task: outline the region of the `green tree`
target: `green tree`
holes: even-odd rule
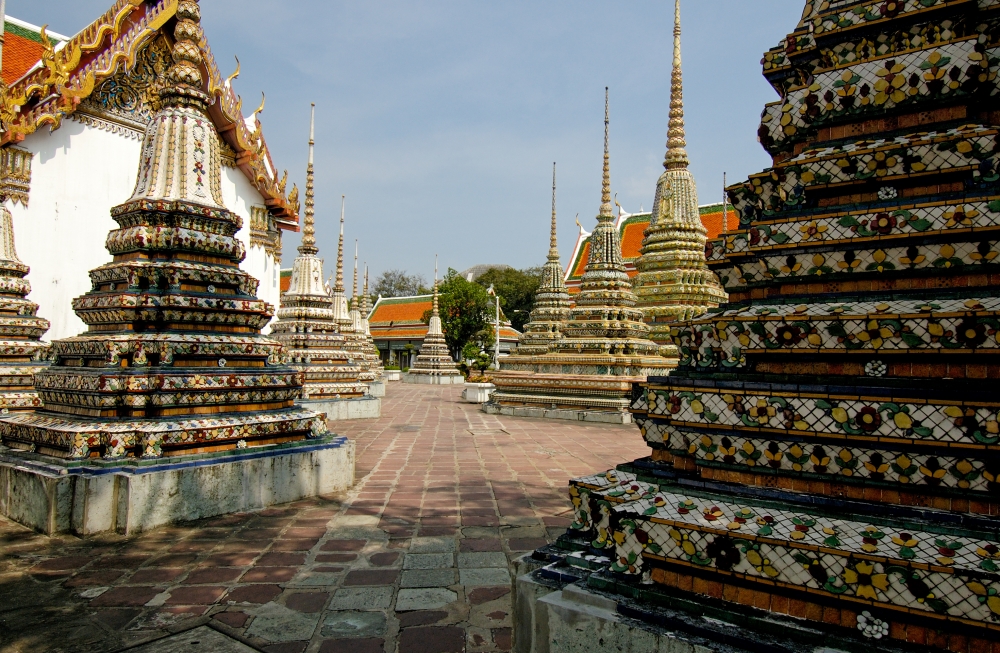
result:
[[[502,269],[492,268],[476,279],[476,283],[487,289],[491,284],[500,298],[501,310],[514,328],[519,331],[523,331],[524,326],[529,320],[529,315],[534,306],[535,295],[540,285],[542,273],[542,267],[535,267],[522,270],[517,270],[512,268]]]
[[[482,286],[465,280],[456,270],[449,268],[448,273],[439,285],[439,311],[447,344],[453,356],[462,351],[466,344],[475,339],[492,324],[492,299]],[[432,311],[426,311],[422,319],[425,323],[429,322]]]
[[[429,292],[426,288],[426,279],[420,275],[408,275],[404,270],[393,269],[384,271],[376,278],[372,291],[374,296],[393,297],[399,297],[419,295]]]

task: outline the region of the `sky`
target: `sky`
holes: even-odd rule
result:
[[[565,267],[577,237],[576,215],[588,231],[593,229],[600,202],[605,85],[610,87],[611,188],[626,211],[649,210],[665,152],[672,53],[673,1],[598,2],[591,0],[429,0],[353,2],[342,0],[201,0],[203,29],[224,75],[235,69],[234,55],[243,63],[234,85],[247,113],[268,96],[261,120],[275,166],[304,188],[310,102],[316,102],[317,242],[329,268],[335,264],[341,194],[346,196],[345,248],[352,259],[355,238],[374,278],[384,269],[400,269],[433,277],[434,254],[440,254],[442,271],[499,262],[521,268],[543,264],[548,249],[552,164],[557,161],[559,245]],[[796,26],[804,0],[683,0],[682,7],[684,78],[688,150],[701,204],[721,202],[723,171],[732,185],[771,163],[755,138],[762,108],[778,96],[761,75],[760,56]],[[105,12],[113,0],[7,0],[7,14],[70,36]],[[285,232],[282,266],[290,267],[301,236]]]

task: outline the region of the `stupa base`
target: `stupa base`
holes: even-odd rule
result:
[[[171,523],[263,508],[308,497],[338,492],[349,488],[354,482],[355,443],[347,438],[330,434],[321,438],[213,453],[184,455],[163,459],[67,460],[0,447],[0,514],[48,535],[67,532],[83,536],[111,531],[129,535]]]
[[[631,413],[625,410],[596,410],[580,408],[547,408],[540,406],[531,406],[525,405],[515,406],[488,402],[483,405],[483,412],[488,414],[518,417],[554,419],[613,424],[629,424],[633,422]]]
[[[417,373],[409,372],[402,375],[402,383],[437,385],[465,385],[465,377],[456,371],[454,372],[428,373]]]
[[[381,398],[385,396],[386,392],[386,383],[382,380],[377,380],[369,383],[369,393],[371,397]]]
[[[314,412],[326,414],[326,419],[332,421],[377,418],[381,416],[381,398],[369,395],[364,397],[336,399],[306,400],[298,402],[301,407]]]

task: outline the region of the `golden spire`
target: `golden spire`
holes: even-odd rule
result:
[[[438,288],[438,256],[436,253],[435,258],[434,284],[433,286],[433,310],[432,317],[439,317]]]
[[[558,261],[559,255],[558,251],[557,230],[556,203],[556,164],[554,161],[553,167],[552,202],[550,236],[550,248],[548,256],[548,261]]]
[[[342,206],[340,222],[340,232],[338,244],[338,248],[336,274],[334,293],[344,293],[343,266],[343,255],[344,233],[344,218],[345,196],[342,194]]]
[[[609,149],[609,111],[608,86],[605,89],[605,122],[603,175],[602,186],[602,201],[600,209],[599,217],[613,219],[613,211],[611,203],[610,178]]]
[[[669,117],[667,152],[663,164],[666,169],[683,169],[688,167],[689,161],[686,151],[686,143],[683,98],[683,86],[681,52],[680,0],[675,0],[674,48],[671,81],[671,95]]]
[[[314,214],[314,126],[315,106],[314,102],[311,106],[309,149],[306,179],[305,206],[303,225],[303,234],[301,244],[298,249],[299,253],[303,255],[316,255],[318,251],[315,239]]]
[[[177,21],[174,32],[175,41],[172,50],[173,62],[166,74],[166,85],[160,92],[160,96],[170,105],[194,105],[205,110],[207,106],[208,95],[203,88],[203,78],[199,68],[203,63],[200,45],[202,34],[200,23],[200,9],[197,0],[179,0],[176,12]]]
[[[364,264],[364,284],[361,305],[362,317],[366,319],[370,311],[369,288],[369,273],[367,263],[366,261]]]

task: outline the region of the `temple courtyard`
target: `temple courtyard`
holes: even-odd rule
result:
[[[636,427],[490,416],[460,399],[461,387],[390,384],[380,419],[330,423],[331,429],[357,442],[357,483],[348,493],[296,502],[255,513],[237,514],[159,529],[128,539],[119,536],[47,538],[0,517],[0,653],[110,651],[134,647],[144,651],[196,650],[337,653],[491,651],[511,649],[511,563],[521,555],[557,538],[570,522],[566,480],[643,456],[648,450]]]

